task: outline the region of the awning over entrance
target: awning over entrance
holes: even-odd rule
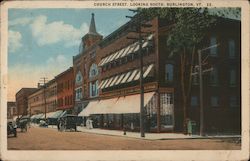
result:
[[[135,94],[137,95],[132,95],[103,100],[97,101],[93,101],[88,104],[86,108],[82,110],[79,114],[79,116],[88,116],[94,114],[121,114],[136,113],[140,113],[140,94]],[[147,104],[153,96],[155,92],[150,92],[148,93],[144,93],[144,105],[148,105]]]

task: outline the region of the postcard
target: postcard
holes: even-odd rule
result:
[[[1,138],[1,160],[8,160],[247,160],[249,156],[249,18],[249,4],[246,0],[229,2],[221,0],[213,1],[138,1],[130,0],[114,1],[1,1]]]

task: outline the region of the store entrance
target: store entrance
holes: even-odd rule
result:
[[[160,94],[160,108],[161,124],[161,129],[172,129],[174,126],[174,108],[173,97],[173,93],[164,93]]]

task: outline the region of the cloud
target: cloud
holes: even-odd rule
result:
[[[82,36],[87,33],[88,29],[88,25],[85,23],[81,23],[83,24],[79,27],[81,28],[76,28],[73,26],[69,24],[67,24],[63,21],[55,21],[48,23],[47,21],[47,17],[43,15],[36,17],[32,23],[31,22],[30,26],[32,33],[32,35],[35,39],[38,45],[41,46],[58,43],[62,43],[66,46],[64,47],[69,47],[74,46],[79,44]]]
[[[21,17],[23,18],[19,18],[9,21],[8,24],[9,22],[9,26],[14,26],[19,25],[24,26],[28,24],[32,21],[32,18],[30,17]]]
[[[22,42],[21,44],[22,37],[21,33],[16,31],[10,30],[8,32],[8,49],[10,52],[14,52],[18,50],[18,49],[22,47]]]
[[[14,101],[16,92],[25,87],[37,87],[37,84],[41,77],[46,77],[50,80],[54,78],[57,75],[61,73],[71,66],[72,66],[72,60],[66,59],[66,57],[61,54],[58,54],[57,56],[49,58],[44,65],[40,65],[24,64],[16,64],[10,67],[9,66],[8,73],[8,94],[7,92],[9,102],[10,101]]]

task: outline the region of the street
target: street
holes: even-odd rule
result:
[[[117,136],[112,136],[104,135],[82,132],[58,132],[56,129],[50,128],[30,127],[27,132],[21,133],[19,129],[18,130],[17,138],[9,136],[7,140],[9,150],[178,150],[238,150],[241,148],[241,144],[236,144],[230,139],[189,139],[167,140],[145,140],[125,137]]]

